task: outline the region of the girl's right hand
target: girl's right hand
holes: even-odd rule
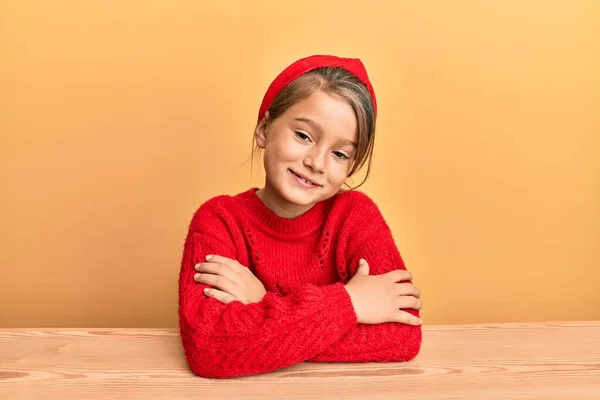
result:
[[[399,282],[412,280],[412,276],[407,270],[396,270],[380,275],[369,275],[369,266],[365,259],[361,259],[356,274],[345,286],[350,296],[359,323],[368,324],[377,324],[387,322],[396,322],[411,325],[421,325],[421,319],[400,309],[413,309],[420,310],[422,306],[419,289],[411,283],[401,283]]]

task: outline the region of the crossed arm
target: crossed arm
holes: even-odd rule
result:
[[[385,362],[410,360],[419,353],[421,342],[421,326],[392,322],[368,325],[359,323],[350,297],[342,283],[321,287],[307,285],[296,292],[281,296],[267,292],[262,284],[248,269],[235,261],[235,249],[206,234],[195,233],[188,236],[180,281],[180,321],[184,346],[191,368],[199,375],[211,377],[231,377],[267,372],[305,361],[324,362],[350,362],[373,361]],[[373,276],[398,269],[405,270],[403,261],[391,237],[377,236],[377,245],[370,248],[368,239],[347,262],[355,266],[361,258],[368,259]],[[402,309],[411,316],[419,317],[419,309]],[[211,260],[205,260],[208,255],[214,256]]]

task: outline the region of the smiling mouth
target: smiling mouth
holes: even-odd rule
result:
[[[289,169],[290,172],[300,180],[305,183],[309,185],[311,185],[315,187],[320,187],[323,186],[316,183],[301,176],[293,171],[294,170]]]

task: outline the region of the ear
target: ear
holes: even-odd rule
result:
[[[257,143],[258,147],[264,149],[266,145],[267,135],[268,121],[268,111],[267,111],[264,118],[256,125],[254,136],[255,134],[256,145]]]

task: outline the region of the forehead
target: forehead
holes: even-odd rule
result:
[[[299,124],[306,124],[303,120],[310,120],[314,122],[313,128],[320,130],[320,134],[331,136],[337,139],[355,141],[357,136],[357,129],[358,127],[356,115],[351,105],[343,98],[325,93],[321,91],[316,91],[309,97],[295,104],[286,111],[283,116],[291,122]]]

